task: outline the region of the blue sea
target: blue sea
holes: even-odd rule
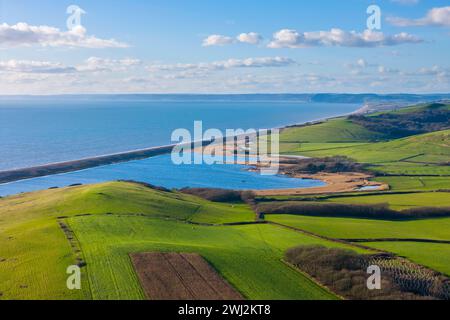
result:
[[[46,164],[121,152],[173,143],[171,136],[173,129],[184,128],[193,131],[194,121],[203,121],[204,130],[211,128],[224,129],[258,129],[279,127],[291,124],[301,123],[349,113],[358,109],[361,105],[351,104],[315,103],[278,99],[266,99],[258,100],[211,98],[183,99],[169,96],[162,98],[105,97],[92,99],[86,96],[50,98],[41,97],[22,99],[0,99],[0,171]],[[28,180],[0,186],[0,195],[8,194],[76,183],[94,182],[118,179],[134,179],[168,187],[200,186],[248,189],[260,189],[264,178],[256,173],[250,173],[239,166],[227,165],[215,168],[178,167],[179,173],[172,167],[170,160],[160,156],[156,159],[150,159],[86,170],[80,172]],[[282,177],[271,177],[264,181],[264,189],[298,187],[297,183],[307,183],[312,182]],[[145,177],[140,174],[141,166],[145,167]]]

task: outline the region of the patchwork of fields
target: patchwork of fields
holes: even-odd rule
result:
[[[369,169],[379,173],[394,175],[450,175],[450,167],[444,164],[450,160],[450,130],[438,131],[401,138],[393,138],[386,133],[372,131],[346,118],[337,118],[316,125],[290,128],[283,131],[280,138],[281,142],[280,150],[282,154],[299,155],[312,157],[341,156],[347,156],[361,163],[367,164]],[[408,108],[388,113],[393,115],[432,111],[436,106],[429,105]],[[441,105],[440,109],[449,111],[449,105]]]
[[[151,293],[145,294],[135,270],[130,255],[146,253],[181,253],[198,255],[245,299],[292,300],[339,299],[336,295],[283,261],[286,251],[297,246],[320,245],[330,248],[350,249],[363,254],[373,254],[377,249],[389,252],[450,276],[450,217],[444,215],[439,218],[424,216],[395,220],[355,217],[310,216],[295,214],[256,214],[254,210],[260,202],[318,203],[347,205],[373,205],[386,204],[392,210],[442,208],[450,208],[450,129],[392,140],[389,135],[372,131],[345,118],[338,118],[323,123],[286,129],[281,136],[283,154],[317,157],[346,156],[366,165],[368,169],[377,174],[374,180],[387,183],[391,190],[387,192],[364,192],[295,196],[262,197],[247,203],[216,203],[177,191],[159,190],[133,182],[113,182],[48,190],[0,198],[0,299],[152,299]],[[86,263],[82,268],[82,290],[67,290],[67,266],[79,263],[80,259]],[[416,112],[417,107],[398,112]]]
[[[212,223],[255,221],[254,213],[245,205],[212,203],[195,197],[173,192],[156,191],[134,183],[112,182],[97,185],[51,190],[0,199],[0,227],[2,231],[0,241],[0,290],[2,299],[143,299],[144,295],[132,266],[129,254],[152,251],[197,253],[202,255],[215,269],[245,297],[251,299],[335,299],[334,295],[325,290],[281,261],[285,250],[296,245],[320,244],[328,246],[349,248],[351,247],[309,236],[276,226],[260,224],[228,226],[210,226],[201,224]],[[87,266],[82,268],[84,280],[81,291],[69,291],[66,287],[66,268],[76,262],[76,256],[56,220],[65,219],[76,235]]]
[[[311,126],[290,128],[281,133],[281,150],[283,154],[314,157],[347,156],[364,165],[377,175],[373,180],[386,183],[390,186],[391,192],[344,195],[333,195],[316,197],[317,201],[328,203],[357,204],[380,204],[387,203],[391,209],[400,210],[421,207],[450,207],[450,130],[444,130],[398,138],[394,138],[387,133],[375,132],[346,118],[338,118]],[[301,229],[328,237],[344,239],[378,239],[383,238],[443,240],[450,240],[450,218],[398,221],[302,216],[301,215],[266,215],[267,220]],[[438,243],[402,242],[366,242],[367,246],[393,252],[449,275],[450,244]],[[450,105],[421,105],[388,112],[390,120],[397,116],[429,113],[435,110],[445,113],[450,109]],[[278,201],[289,200],[304,203],[312,198],[307,196],[271,197]],[[384,113],[377,113],[367,117],[378,117]],[[444,121],[440,118],[434,121]]]

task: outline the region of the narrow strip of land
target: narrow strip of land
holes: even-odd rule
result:
[[[27,179],[82,170],[100,166],[136,160],[140,160],[160,155],[170,154],[176,145],[171,145],[155,147],[114,154],[99,156],[76,160],[49,164],[25,168],[0,171],[0,183],[7,183]],[[202,141],[203,145],[205,146],[211,143],[211,141]],[[194,147],[195,143],[191,143],[191,146]],[[185,146],[190,146],[188,142]]]

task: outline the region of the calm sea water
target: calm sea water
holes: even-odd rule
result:
[[[0,100],[0,171],[46,164],[169,144],[173,143],[171,139],[172,131],[178,128],[193,130],[194,121],[203,121],[204,130],[211,128],[226,129],[257,129],[279,127],[290,124],[301,123],[348,113],[357,109],[360,105],[350,104],[311,103],[271,99],[260,101],[200,99],[195,101],[175,99],[97,99],[67,98],[51,99],[37,98],[33,99],[10,101]],[[99,167],[81,171],[26,180],[0,185],[0,196],[80,183],[93,183],[121,179],[137,180],[168,188],[203,187],[234,189],[273,189],[321,186],[323,182],[310,180],[293,179],[281,176],[262,176],[257,173],[246,171],[245,167],[237,165],[191,166],[174,166],[170,160],[170,156],[162,156],[148,159]]]
[[[24,101],[0,101],[0,170],[19,168],[77,159],[138,149],[155,146],[171,144],[171,134],[174,129],[181,128],[193,129],[194,121],[202,119],[205,130],[209,128],[228,129],[271,128],[344,114],[356,110],[358,105],[348,104],[307,103],[275,100],[269,101],[211,101],[206,99],[197,101],[155,101],[105,99],[104,100],[62,99],[55,100],[41,98]]]

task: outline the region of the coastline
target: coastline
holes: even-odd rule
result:
[[[369,187],[373,187],[373,191],[385,191],[390,189],[388,184],[371,181],[372,176],[368,174],[350,172],[342,173],[328,173],[306,174],[299,174],[291,177],[303,179],[311,179],[320,180],[326,183],[326,185],[321,187],[300,188],[267,190],[254,190],[253,192],[258,196],[284,196],[307,195],[313,195],[328,194],[352,192],[364,192],[360,188]]]
[[[171,145],[161,146],[118,153],[68,161],[18,169],[0,171],[0,184],[3,184],[40,177],[53,175],[72,172],[107,165],[118,163],[144,159],[160,155],[169,154],[176,145],[175,143]],[[211,142],[203,141],[203,145],[207,145]],[[194,146],[195,142],[190,145]]]
[[[178,144],[170,144],[172,145],[159,146],[136,150],[122,152],[113,154],[90,157],[86,158],[55,163],[51,163],[37,166],[22,168],[0,171],[0,184],[5,184],[23,180],[47,176],[78,171],[106,165],[144,159],[152,157],[171,153],[173,149]],[[301,123],[286,125],[279,127],[273,128],[281,131],[291,127],[313,125],[326,121],[347,116],[359,111],[362,107],[353,112],[335,116],[327,117]],[[212,141],[202,141],[203,147],[209,145]],[[192,142],[191,146],[194,150],[197,142]]]

